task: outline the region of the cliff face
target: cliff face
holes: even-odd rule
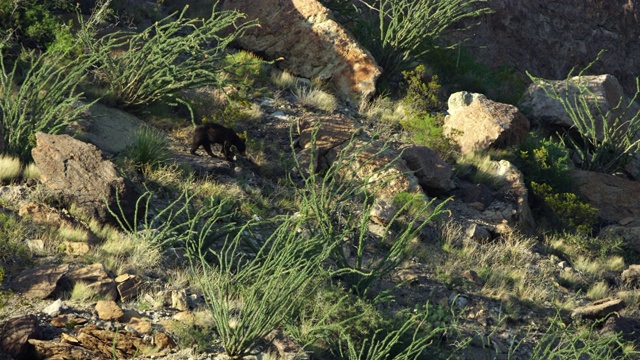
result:
[[[534,76],[552,79],[564,79],[574,66],[579,70],[594,60],[601,49],[607,50],[589,73],[608,73],[616,76],[628,92],[635,92],[635,78],[640,75],[640,0],[489,0],[487,4],[496,12],[481,18],[482,24],[464,32],[462,36],[469,39],[462,45],[478,59],[488,64],[513,67],[523,72],[527,70]]]

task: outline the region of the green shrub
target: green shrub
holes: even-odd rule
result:
[[[454,142],[445,136],[443,131],[444,115],[439,111],[443,109],[443,104],[440,98],[440,90],[441,86],[438,82],[438,76],[427,77],[425,66],[421,65],[410,71],[404,71],[403,74],[407,83],[406,93],[400,102],[403,106],[405,115],[399,122],[402,127],[407,133],[408,141],[414,144],[427,146],[437,152],[441,157],[449,159],[456,153],[456,146]]]
[[[544,202],[544,206],[550,210],[560,221],[562,227],[568,230],[572,230],[582,232],[586,234],[591,234],[598,222],[597,209],[591,205],[581,200],[576,194],[568,192],[566,193],[560,193],[554,192],[550,185],[542,183],[531,182],[531,188],[534,196],[540,198]]]
[[[156,168],[166,163],[170,157],[168,150],[168,140],[165,134],[159,130],[145,126],[136,131],[133,144],[128,147],[125,151],[125,157],[129,159],[139,168],[147,167]]]
[[[35,132],[58,133],[69,123],[82,118],[91,104],[80,102],[84,98],[81,92],[76,91],[78,85],[85,77],[86,71],[91,64],[91,59],[84,56],[80,56],[70,61],[65,60],[65,53],[53,52],[48,51],[40,54],[23,51],[21,59],[14,62],[12,68],[7,68],[4,55],[0,59],[0,131],[3,137],[5,147],[4,151],[19,158],[24,164],[31,160],[31,150],[35,145]]]
[[[255,96],[259,96],[265,92],[265,88],[268,84],[270,79],[268,72],[268,63],[252,53],[245,51],[239,51],[235,53],[226,55],[221,62],[222,68],[227,69],[226,75],[229,76],[229,81],[233,83],[237,93],[230,94],[233,99],[250,99]]]
[[[402,73],[407,86],[406,93],[401,102],[408,108],[418,113],[427,112],[440,112],[443,108],[443,104],[441,100],[441,86],[437,75],[428,76],[425,65],[421,64],[411,71],[403,71]]]
[[[84,46],[89,53],[97,57],[99,66],[93,73],[95,79],[109,89],[109,94],[118,106],[133,108],[150,104],[161,99],[176,101],[181,91],[209,85],[221,85],[224,80],[223,73],[232,71],[233,64],[220,62],[226,57],[225,49],[231,42],[256,23],[252,21],[240,24],[245,15],[234,11],[212,11],[210,17],[190,19],[185,17],[186,6],[180,13],[176,13],[157,22],[140,33],[114,32],[96,40],[97,33],[96,25],[103,20],[104,11],[96,11],[93,18],[81,22],[82,28],[79,34]],[[109,6],[107,1],[102,8]]]
[[[555,192],[566,192],[570,191],[572,186],[571,163],[567,149],[563,146],[551,138],[543,138],[535,133],[531,133],[518,153],[518,157],[512,157],[513,161],[522,172],[528,184],[532,182],[548,184]]]
[[[65,11],[72,11],[75,5],[75,1],[71,0],[0,0],[0,38],[11,36],[23,45],[31,48],[36,47],[43,47],[55,39],[56,34],[60,31],[62,24],[56,12]]]
[[[202,268],[201,285],[217,331],[226,354],[235,360],[252,353],[255,347],[271,332],[284,325],[289,317],[303,306],[304,300],[323,279],[317,278],[322,271],[321,265],[326,259],[331,248],[336,245],[327,244],[324,251],[320,253],[314,252],[320,245],[317,238],[307,238],[305,233],[295,230],[303,228],[299,217],[288,216],[266,240],[254,247],[256,251],[248,254],[240,249],[240,244],[246,241],[244,233],[251,227],[249,223],[227,238],[221,252],[207,251],[202,243],[194,242],[189,248],[192,268],[195,272]],[[211,264],[206,257],[212,257],[216,260]]]
[[[449,325],[445,325],[438,320],[445,319],[446,314],[442,313],[432,314],[436,308],[427,304],[423,307],[419,306],[415,308],[414,312],[403,321],[398,328],[392,330],[385,334],[381,331],[376,331],[371,338],[367,339],[360,345],[356,345],[352,342],[350,334],[345,333],[341,339],[340,354],[341,358],[350,360],[393,359],[404,360],[424,358],[435,358],[434,353],[427,354],[427,349],[435,343],[441,336],[447,332]]]

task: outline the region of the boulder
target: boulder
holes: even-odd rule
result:
[[[572,318],[577,319],[585,319],[600,320],[605,318],[611,314],[619,311],[627,307],[623,300],[615,298],[607,298],[595,301],[587,305],[574,309],[571,315]]]
[[[95,309],[98,314],[99,319],[103,320],[112,321],[119,321],[124,315],[123,310],[112,300],[101,300],[96,303]]]
[[[317,171],[323,171],[327,170],[338,156],[340,152],[359,131],[355,122],[351,119],[343,115],[334,115],[330,116],[314,116],[313,118],[306,116],[299,119],[297,124],[297,128],[299,136],[298,140],[298,144],[302,149],[298,157],[303,167],[302,171],[309,169],[309,162],[311,158],[311,152],[315,149],[316,153],[314,157],[315,161],[313,168]]]
[[[589,203],[598,209],[598,216],[607,223],[617,223],[624,221],[626,225],[634,220],[632,219],[640,219],[640,182],[634,181],[608,174],[579,170],[574,170],[572,173],[575,183],[575,192]]]
[[[356,101],[370,97],[375,92],[375,82],[381,71],[368,51],[358,44],[352,36],[333,19],[331,12],[316,0],[226,0],[222,7],[227,10],[237,10],[247,15],[249,19],[258,19],[260,26],[249,29],[238,41],[242,48],[265,55],[271,59],[280,59],[276,64],[297,76],[307,78],[318,78],[322,80],[330,80],[343,98]]]
[[[131,185],[120,176],[112,162],[104,159],[101,151],[95,146],[75,139],[67,135],[52,135],[39,132],[36,136],[37,145],[32,151],[33,158],[41,173],[41,181],[50,189],[59,193],[70,202],[75,203],[86,216],[95,218],[103,222],[117,223],[106,207],[118,212],[121,207],[129,221],[133,219],[137,197]]]
[[[82,141],[96,145],[103,152],[110,155],[115,155],[123,151],[135,141],[135,136],[137,131],[145,126],[145,122],[131,114],[115,108],[96,103],[91,106],[88,110],[85,118],[71,123],[65,128],[65,132]]]
[[[454,93],[450,97],[448,114],[445,118],[443,128],[445,136],[452,138],[459,145],[462,155],[489,148],[504,148],[510,146],[522,144],[528,135],[529,129],[529,121],[515,106],[492,101],[482,94]]]
[[[402,158],[405,162],[408,168],[412,170],[423,190],[427,193],[432,193],[435,195],[445,193],[453,189],[454,185],[452,180],[453,172],[451,166],[439,157],[436,152],[429,148],[424,146],[414,145],[409,145],[401,148]]]
[[[547,94],[555,92],[562,98],[566,97],[571,100],[582,93],[587,98],[590,111],[595,115],[595,120],[602,120],[599,114],[605,115],[611,111],[608,121],[612,121],[617,118],[627,119],[637,113],[640,108],[637,103],[631,103],[630,99],[626,96],[622,87],[616,78],[611,75],[597,75],[593,76],[575,76],[568,80],[546,80],[541,83],[534,83],[529,86],[519,103],[519,107],[527,116],[534,125],[546,127],[557,127],[569,129],[575,124],[560,101]],[[598,137],[602,139],[602,126],[601,123],[598,127]],[[629,110],[625,112],[626,106],[630,106]]]
[[[65,277],[69,269],[69,264],[63,264],[61,265],[52,265],[31,269],[25,270],[12,280],[9,286],[12,290],[23,295],[29,299],[44,299],[55,295],[63,291],[71,290],[70,285]]]
[[[127,331],[117,332],[99,329],[95,326],[91,324],[84,327],[78,331],[77,338],[78,342],[86,349],[99,354],[98,358],[105,358],[110,359],[114,358],[121,359],[131,359],[140,356],[140,353],[150,346],[139,337]]]
[[[142,291],[142,280],[135,275],[129,274],[123,274],[115,278],[118,293],[122,302],[129,302],[135,299]]]
[[[32,349],[28,342],[31,339],[36,339],[40,337],[41,329],[38,323],[38,318],[34,315],[26,315],[18,317],[12,318],[0,324],[0,354],[4,353],[8,354],[17,359],[27,359],[31,358]]]

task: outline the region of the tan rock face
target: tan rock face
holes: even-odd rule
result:
[[[280,67],[298,76],[308,78],[318,78],[331,81],[340,95],[346,99],[355,100],[369,97],[375,90],[375,82],[381,72],[370,53],[356,42],[354,38],[333,19],[330,11],[315,0],[226,0],[222,8],[229,10],[238,10],[246,14],[249,19],[259,19],[260,27],[253,28],[237,41],[245,49],[266,55],[270,59],[282,59],[277,62]]]
[[[452,101],[449,101],[449,115],[445,118],[445,122],[443,127],[445,135],[450,137],[458,143],[463,154],[492,147],[497,148],[503,148],[508,146],[522,144],[527,137],[530,125],[528,119],[514,106],[491,101],[482,94],[472,94],[471,98],[465,94],[456,93],[451,95]]]

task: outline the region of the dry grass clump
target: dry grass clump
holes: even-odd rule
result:
[[[119,274],[127,272],[137,274],[158,267],[162,259],[161,249],[147,241],[141,237],[131,237],[117,232],[117,235],[110,236],[101,246],[97,247],[94,254],[97,259],[101,260],[106,267],[115,273]]]
[[[96,288],[85,282],[80,281],[75,283],[70,296],[70,300],[74,301],[83,302],[94,300],[98,297],[98,292]]]
[[[293,93],[296,98],[298,103],[304,106],[306,106],[329,112],[335,111],[337,107],[337,99],[332,95],[322,90],[309,87],[301,86],[297,86],[293,92]]]
[[[58,235],[62,238],[68,241],[75,242],[87,242],[89,239],[89,235],[87,231],[76,227],[67,226],[63,226],[58,229]]]
[[[433,270],[442,281],[456,283],[461,281],[463,273],[468,270],[474,270],[484,282],[482,293],[488,296],[502,299],[509,303],[521,302],[530,303],[539,303],[543,301],[551,301],[553,284],[553,268],[538,267],[531,264],[539,262],[539,255],[533,253],[531,249],[537,240],[516,233],[504,236],[489,243],[480,243],[465,237],[463,229],[459,224],[447,223],[442,226],[441,231],[442,242],[440,251],[432,251],[426,254],[425,259],[421,259],[424,264],[434,263]]]
[[[40,177],[40,171],[38,167],[37,167],[35,163],[29,163],[23,170],[23,177],[26,179],[39,179]]]
[[[13,180],[19,177],[21,173],[21,165],[20,160],[16,157],[6,155],[2,155],[0,158],[0,181],[5,182]]]
[[[295,90],[298,85],[298,78],[287,71],[273,70],[271,73],[271,80],[274,85],[279,88],[284,90],[288,90],[292,91]]]

